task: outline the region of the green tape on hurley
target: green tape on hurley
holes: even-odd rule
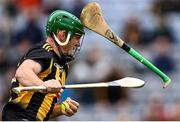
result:
[[[142,63],[157,74],[158,75],[161,77],[164,83],[163,88],[166,88],[169,84],[171,81],[171,79],[159,69],[156,67],[146,59],[140,54],[138,52],[132,48],[131,47],[128,53]]]

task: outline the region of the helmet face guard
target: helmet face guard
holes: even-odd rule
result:
[[[79,44],[74,46],[73,44],[73,47],[76,47],[72,49],[65,53],[62,53],[60,49],[61,49],[60,46],[60,45],[63,46],[60,44],[56,42],[60,42],[56,36],[57,35],[54,35],[54,39],[57,40],[55,42],[57,43],[55,43],[58,48],[59,52],[61,56],[62,59],[63,57],[64,62],[69,62],[75,59],[75,58],[78,54],[81,48],[83,42],[84,36],[85,35],[81,35]],[[70,42],[68,41],[67,42],[69,42],[70,43],[72,42],[71,41],[70,39]],[[65,45],[66,41],[64,42],[63,45],[64,43]],[[68,44],[70,45],[70,46],[72,45]]]
[[[68,54],[69,55],[71,55],[73,59],[77,56],[80,51],[83,41],[84,37],[84,36],[83,34],[80,38],[80,42],[79,45],[75,46],[77,47],[75,48],[74,49],[69,51]]]
[[[58,46],[58,49],[60,54],[62,58],[66,58],[67,57],[69,61],[69,57],[72,57],[71,59],[73,60],[74,59],[74,55],[72,54],[71,56],[68,54],[63,54],[60,48],[59,49],[59,45],[62,46],[66,45],[74,35],[79,35],[81,36],[85,34],[83,26],[78,18],[70,13],[62,10],[55,10],[50,16],[47,22],[46,29],[46,34],[51,37],[53,37],[56,43],[56,46]],[[56,36],[58,30],[65,30],[66,40],[64,43],[60,42]]]

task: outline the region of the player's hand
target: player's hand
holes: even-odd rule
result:
[[[45,81],[43,84],[43,87],[44,85],[47,89],[47,92],[50,93],[58,93],[58,91],[60,95],[63,91],[64,90],[60,88],[62,87],[60,83],[60,82],[54,79],[50,79],[52,80]]]
[[[63,115],[65,115],[69,117],[75,114],[77,111],[79,107],[79,103],[73,100],[69,97],[61,104],[61,108],[60,108]]]

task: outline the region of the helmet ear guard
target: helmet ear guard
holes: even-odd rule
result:
[[[69,40],[70,40],[71,34],[69,31],[66,38],[66,41],[65,42],[61,42],[53,32],[53,36],[55,40],[60,46],[64,46],[68,44]]]

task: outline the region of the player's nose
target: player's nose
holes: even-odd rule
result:
[[[75,46],[80,46],[80,39],[76,39],[75,44]]]

